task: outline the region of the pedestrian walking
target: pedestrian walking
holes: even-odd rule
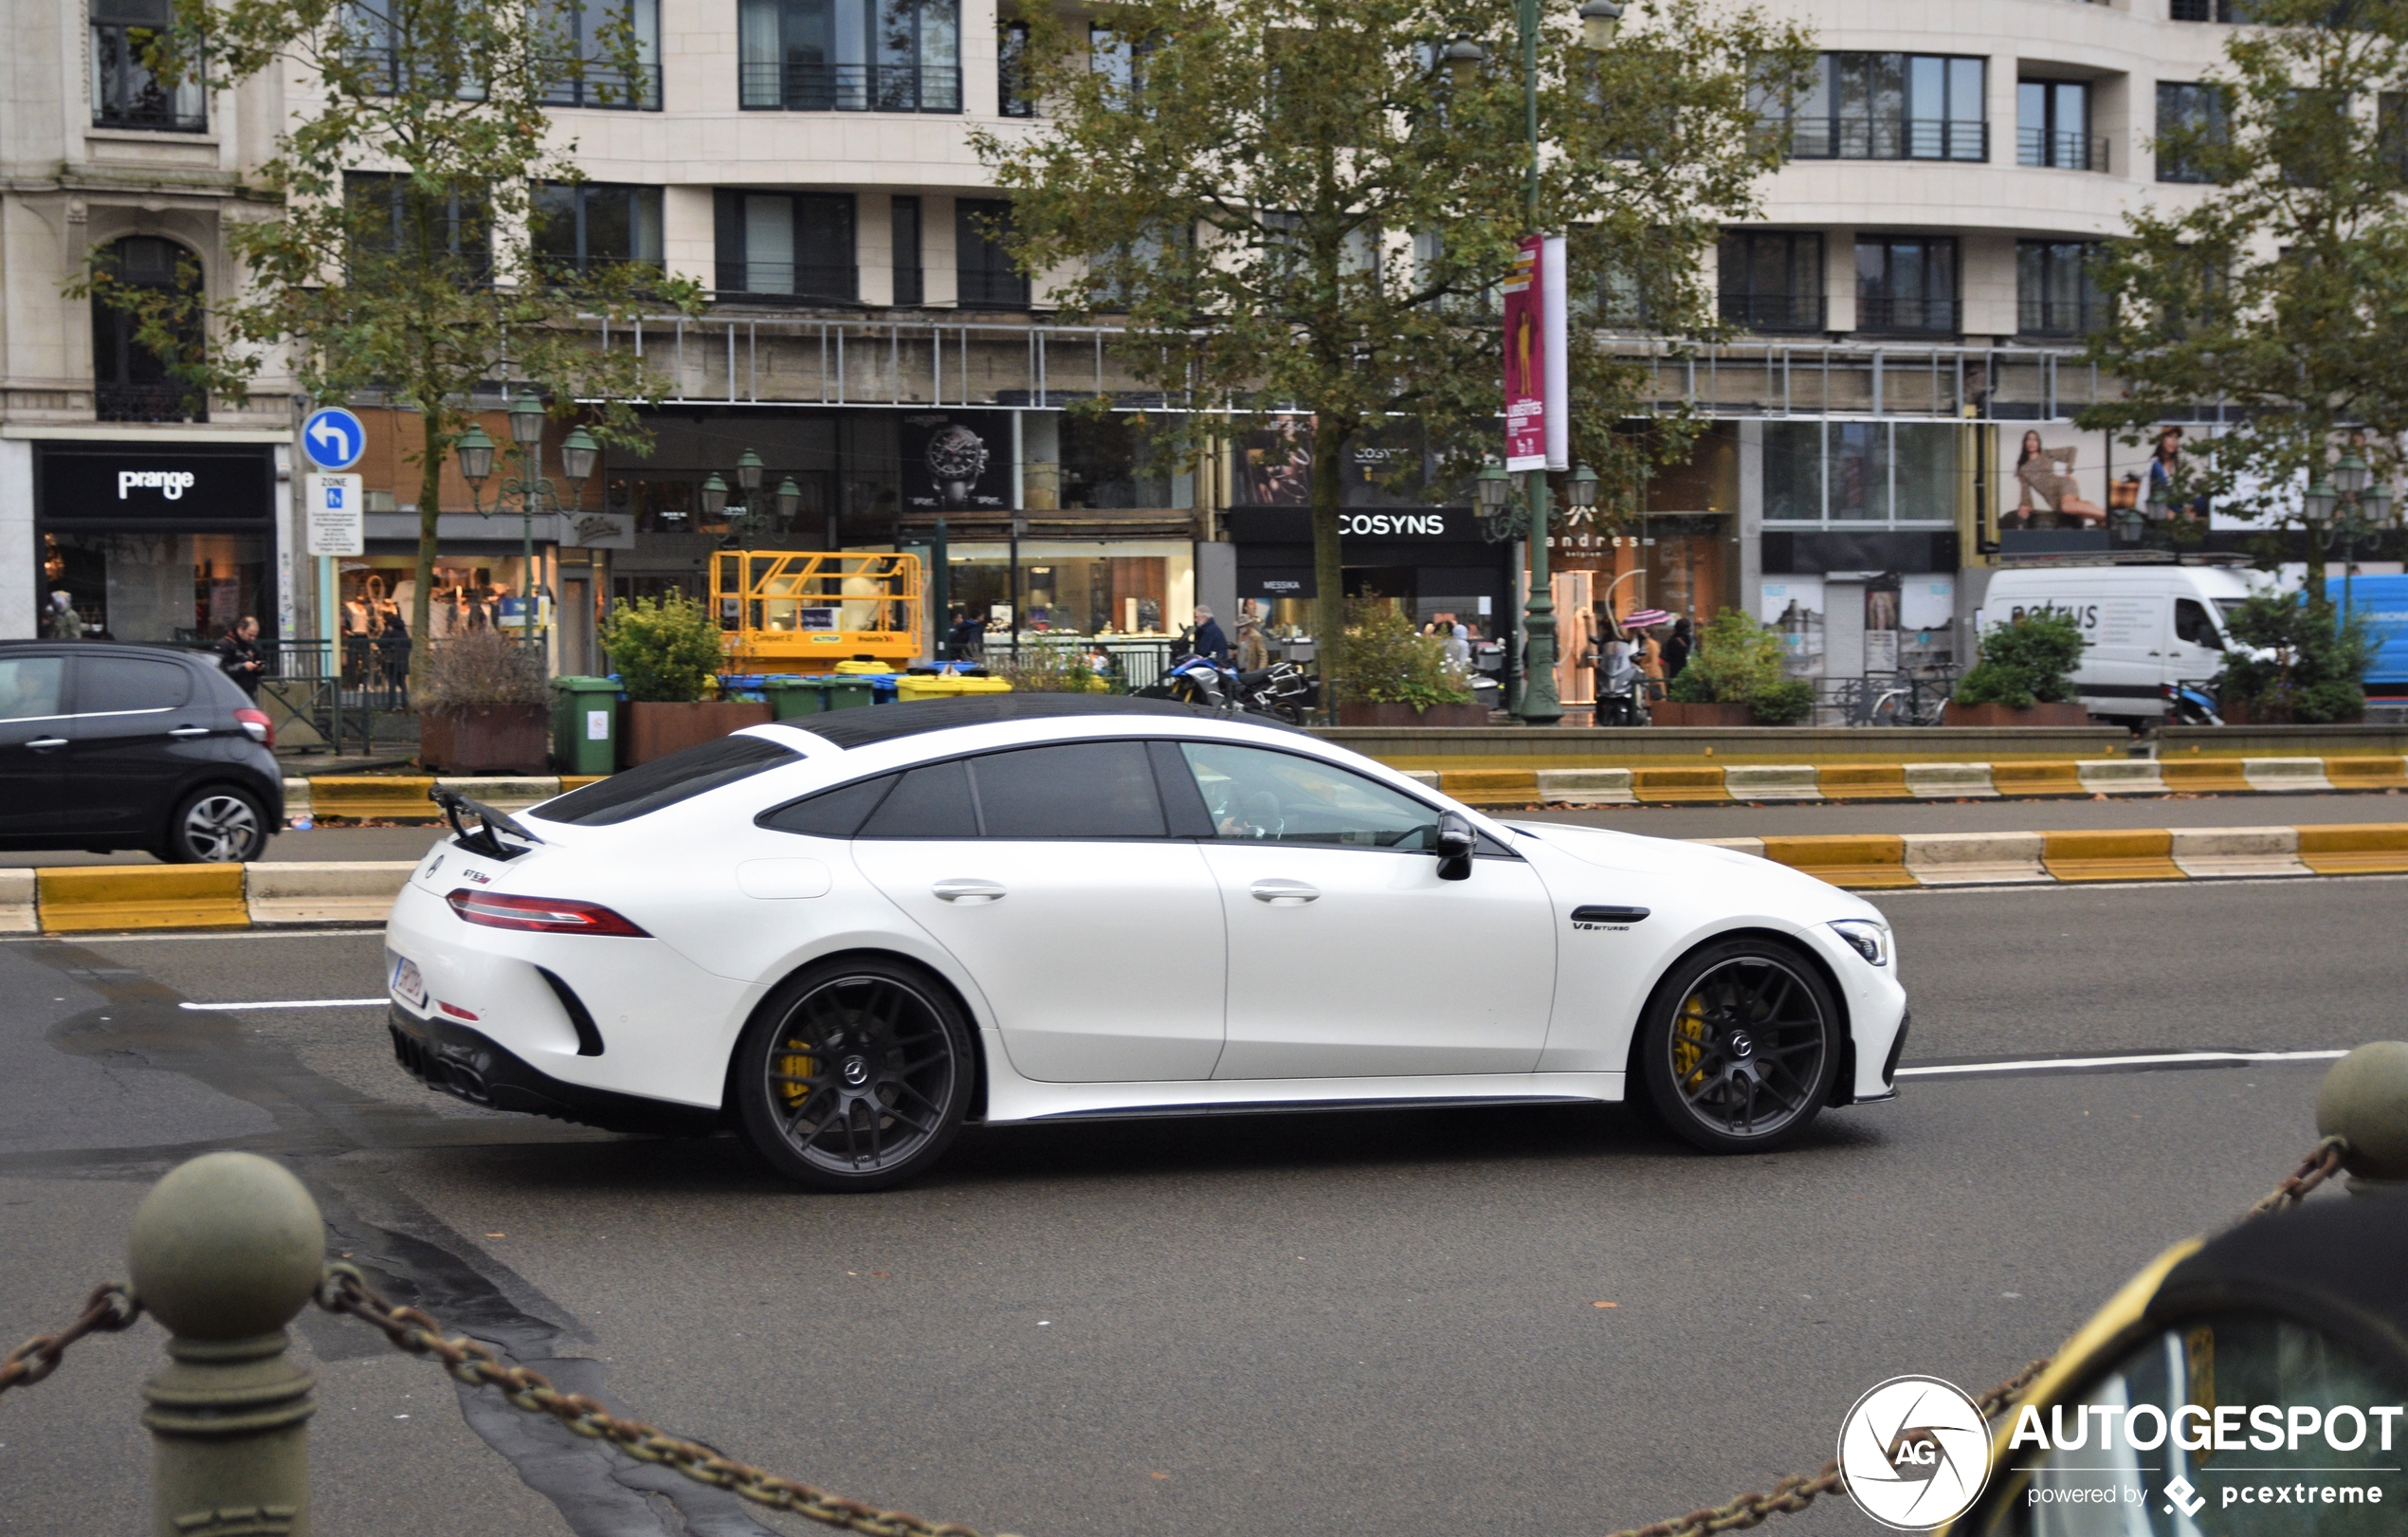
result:
[[[63,589],[51,592],[48,609],[45,616],[46,632],[49,638],[64,640],[79,640],[83,637],[85,628],[81,616],[73,607],[70,594]]]
[[[1668,680],[1678,676],[1685,667],[1693,648],[1690,619],[1684,617],[1675,622],[1668,638],[1662,643],[1661,653],[1664,674]]]
[[[256,617],[246,615],[219,641],[217,648],[221,668],[254,701],[265,668],[264,654],[257,643],[260,628]]]

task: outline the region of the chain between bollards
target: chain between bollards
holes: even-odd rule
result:
[[[91,1333],[122,1331],[141,1316],[143,1308],[124,1283],[112,1281],[94,1288],[78,1318],[55,1334],[36,1335],[0,1360],[0,1392],[42,1381],[56,1369],[68,1347]]]

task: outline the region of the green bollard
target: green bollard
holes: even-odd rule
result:
[[[286,1325],[312,1297],[324,1269],[322,1217],[303,1185],[282,1166],[250,1153],[218,1152],[185,1162],[161,1180],[137,1210],[128,1243],[133,1291],[169,1331],[171,1364],[145,1384],[143,1422],[155,1437],[152,1537],[305,1537],[309,1527],[306,1421],[315,1411],[313,1376],[286,1359]]]
[[[2408,1042],[2381,1041],[2360,1046],[2335,1064],[2318,1089],[2316,1116],[2319,1134],[2347,1139],[2342,1165],[2352,1175],[2351,1189],[2397,1186],[2408,1181]]]

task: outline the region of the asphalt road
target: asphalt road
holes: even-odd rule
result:
[[[122,1272],[122,1229],[149,1180],[194,1150],[246,1145],[286,1160],[318,1192],[337,1239],[384,1288],[629,1413],[825,1487],[994,1533],[1600,1531],[1679,1513],[1821,1463],[1852,1400],[1888,1375],[1931,1371],[1977,1390],[2055,1345],[2123,1279],[2171,1242],[2225,1220],[2273,1183],[2310,1144],[2317,1065],[1917,1078],[1895,1103],[1829,1114],[1797,1150],[1724,1161],[1682,1151],[1620,1109],[1423,1111],[974,1133],[932,1180],[872,1198],[804,1197],[765,1177],[737,1144],[634,1141],[488,1113],[423,1091],[392,1064],[374,1009],[192,1012],[180,1002],[374,997],[380,943],[358,933],[0,942],[0,1336],[56,1326],[95,1280]],[[2326,1048],[2399,1034],[2397,953],[2408,882],[2380,879],[1885,894],[1917,1015],[1910,1064],[2200,1047]],[[321,1381],[313,1444],[319,1530],[639,1536],[803,1528],[520,1418],[348,1322],[306,1315],[297,1332]],[[146,1500],[137,1382],[161,1361],[155,1328],[82,1344],[50,1381],[0,1397],[0,1533],[134,1530]],[[1872,1533],[1852,1510],[1822,1506],[1781,1526],[1789,1533]]]
[[[1810,833],[1916,833],[2408,822],[2408,795],[2386,794],[2049,798],[1913,802],[1619,806],[1572,810],[1491,810],[1510,819],[1559,820],[1678,838]],[[443,833],[443,829],[429,827],[329,827],[273,834],[264,859],[273,861],[413,860]],[[0,851],[0,869],[94,864],[155,864],[155,856],[136,851],[99,855],[79,850]]]

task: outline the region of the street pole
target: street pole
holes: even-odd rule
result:
[[[1526,725],[1554,725],[1564,716],[1555,677],[1557,621],[1552,598],[1548,558],[1549,490],[1544,467],[1525,472],[1525,490],[1530,515],[1529,548],[1530,589],[1523,620],[1526,666],[1518,713]],[[1526,175],[1526,201],[1529,228],[1537,232],[1540,211],[1540,115],[1538,82],[1539,0],[1518,0],[1517,16],[1523,56],[1529,159]],[[1568,410],[1568,401],[1549,401],[1549,410]]]

